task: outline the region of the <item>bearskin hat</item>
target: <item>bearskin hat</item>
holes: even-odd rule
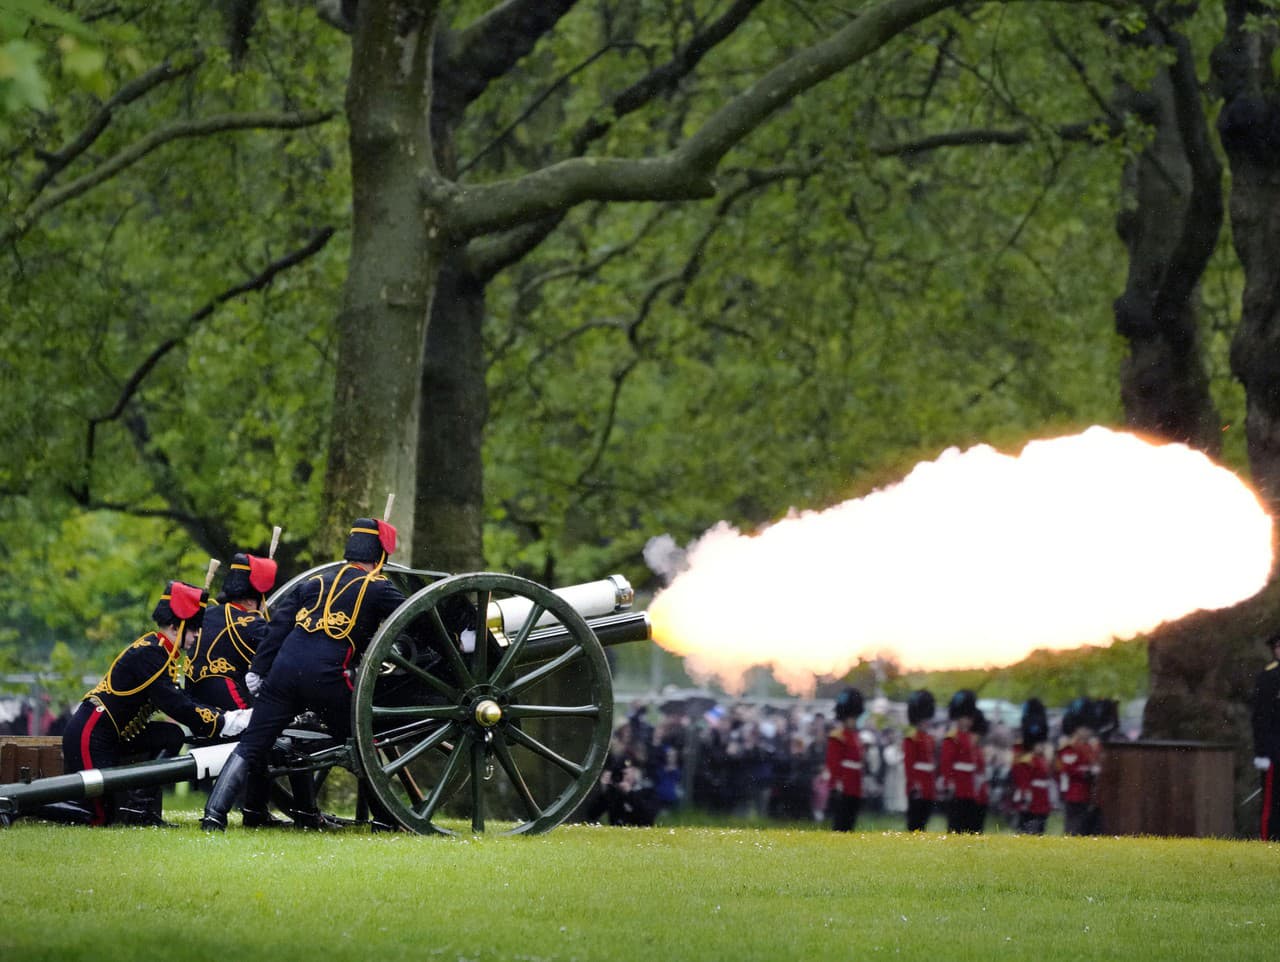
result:
[[[856,718],[862,714],[864,709],[864,703],[862,693],[856,688],[849,687],[843,690],[836,699],[834,711],[835,718],[841,721]]]
[[[907,716],[909,724],[916,725],[932,720],[936,711],[936,705],[934,697],[930,691],[923,689],[911,692],[907,702]]]
[[[1038,744],[1045,742],[1048,738],[1048,721],[1046,709],[1042,702],[1037,698],[1031,698],[1026,701],[1023,706],[1021,726],[1021,740],[1024,747],[1031,748]]]
[[[952,721],[962,717],[973,719],[976,715],[977,711],[976,697],[974,691],[963,689],[956,692],[950,700],[948,708],[948,716]]]

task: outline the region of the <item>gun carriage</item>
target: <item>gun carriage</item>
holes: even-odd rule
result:
[[[335,765],[354,772],[364,800],[371,793],[403,828],[419,834],[452,834],[469,826],[471,832],[536,833],[548,831],[569,817],[596,784],[605,763],[612,731],[612,681],[604,647],[651,637],[647,614],[629,611],[633,591],[621,575],[553,591],[533,581],[500,573],[447,574],[388,564],[383,570],[406,594],[406,601],[382,623],[353,673],[352,738],[341,743],[321,732],[290,728],[277,746],[270,771],[274,777],[309,772],[321,781]],[[216,775],[235,742],[193,747],[189,756],[0,785],[0,819],[36,811],[43,804]],[[336,563],[304,571],[272,594],[275,601],[301,581],[330,570]]]

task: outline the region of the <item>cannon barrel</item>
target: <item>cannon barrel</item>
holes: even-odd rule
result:
[[[624,612],[608,617],[587,619],[587,623],[603,647],[646,640],[651,637],[651,628],[648,615],[644,612]],[[558,656],[573,646],[575,642],[569,631],[561,626],[537,629],[531,633],[517,660],[522,664],[532,664],[549,660]]]
[[[89,769],[78,772],[38,779],[31,782],[0,785],[0,815],[18,815],[32,813],[44,804],[93,798],[109,793],[217,776],[227,758],[236,746],[235,741],[191,749],[190,754],[104,769]]]

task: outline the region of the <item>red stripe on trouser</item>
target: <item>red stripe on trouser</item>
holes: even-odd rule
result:
[[[225,682],[230,696],[238,708],[243,709],[249,707],[243,699],[240,694],[238,688],[232,679],[228,677],[224,677]]]
[[[1264,779],[1264,791],[1263,796],[1260,837],[1265,841],[1270,840],[1270,817],[1272,808],[1273,788],[1273,777],[1275,767],[1274,763],[1267,769]]]
[[[80,748],[82,769],[96,768],[90,752],[90,739],[92,731],[103,716],[103,712],[94,710],[82,729],[80,741]],[[91,808],[92,812],[91,825],[104,825],[106,821],[106,807],[103,799],[99,797],[92,800]]]

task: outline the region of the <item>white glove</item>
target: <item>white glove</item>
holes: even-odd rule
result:
[[[1253,759],[1253,764],[1256,769],[1260,771],[1266,771],[1270,769],[1271,765],[1271,759],[1268,757],[1262,756],[1258,756]]]
[[[244,731],[250,720],[252,713],[252,709],[240,709],[223,712],[223,726],[220,734],[225,737],[233,737]]]
[[[465,653],[474,653],[476,644],[476,632],[472,629],[464,629],[459,636],[462,651]]]
[[[260,676],[251,671],[246,673],[244,678],[246,686],[252,695],[257,696],[262,686],[262,680]]]

